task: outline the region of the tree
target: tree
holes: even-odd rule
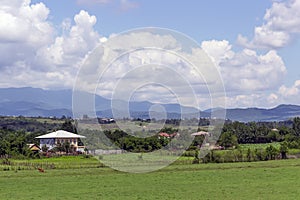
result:
[[[17,156],[15,157],[24,156],[28,156],[30,153],[30,151],[26,143],[26,133],[23,131],[15,131],[17,132],[5,130],[6,131],[2,130],[0,132],[0,154],[2,155]]]
[[[275,131],[271,130],[268,134],[267,136],[270,141],[270,142],[279,141],[280,141],[282,137],[281,136],[278,131]]]
[[[300,136],[300,117],[295,117],[293,121],[293,129],[295,133],[296,136]]]
[[[275,160],[277,153],[278,155],[278,150],[272,145],[270,145],[270,146],[266,148],[266,159],[269,160]]]
[[[47,152],[49,148],[44,144],[41,149],[43,153],[44,152]]]
[[[291,134],[292,130],[291,132],[291,128],[284,126],[282,126],[278,128],[279,132],[280,135],[284,136],[290,134]]]
[[[71,146],[69,142],[66,142],[62,144],[62,145],[64,152],[69,153],[73,152],[72,151],[72,150]]]
[[[224,146],[226,148],[233,147],[237,147],[238,145],[237,139],[236,135],[235,135],[230,132],[226,132],[222,133],[220,138],[219,141],[219,145]]]
[[[201,146],[203,142],[205,137],[202,135],[198,136],[200,135],[196,136],[195,137],[193,141],[192,146],[196,146],[195,147],[199,146],[200,147]]]
[[[287,142],[282,142],[284,143],[281,143],[279,151],[280,151],[281,157],[283,159],[287,159],[288,147],[288,146]]]
[[[63,130],[77,134],[77,130],[75,126],[73,125],[70,119],[66,119],[64,123],[61,125],[60,129]]]

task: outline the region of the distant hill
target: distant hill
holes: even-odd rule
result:
[[[278,106],[270,109],[256,108],[248,108],[242,109],[238,108],[232,109],[227,109],[226,111],[226,115],[228,119],[235,121],[240,121],[244,122],[253,121],[280,121],[284,120],[298,116],[300,116],[300,106],[296,105],[280,105]]]
[[[45,90],[38,88],[25,87],[23,88],[0,88],[0,115],[16,116],[20,115],[27,116],[43,116],[47,117],[54,116],[60,117],[63,115],[68,116],[72,116],[72,90]],[[139,102],[129,102],[129,103],[121,101],[119,102],[124,105],[124,108],[129,106],[129,109],[132,117],[141,118],[148,118],[149,116],[148,110],[155,104],[147,101]],[[97,112],[97,115],[103,117],[112,117],[111,104],[111,100],[102,97],[98,95],[95,95],[95,107]],[[169,117],[179,118],[182,108],[185,112],[196,113],[200,112],[196,108],[180,106],[179,104],[164,104],[163,106],[167,112]],[[90,97],[94,97],[93,94],[84,93],[84,95],[89,95]],[[79,92],[78,95],[82,95]]]
[[[21,115],[26,116],[41,116],[48,117],[53,116],[60,117],[63,115],[68,116],[72,116],[72,90],[45,90],[38,88],[25,87],[23,88],[0,88],[0,115],[17,116]],[[280,105],[272,109],[253,108],[247,108],[243,109],[239,108],[229,109],[226,110],[226,118],[235,121],[241,121],[245,122],[252,121],[279,121],[288,119],[296,116],[300,116],[300,106],[296,105]],[[185,107],[178,104],[162,104],[167,113],[168,118],[181,118],[181,109],[189,116],[198,116],[200,112],[200,117],[210,117],[212,112],[217,115],[224,109],[220,108],[214,108],[203,111],[200,111],[192,107]],[[138,118],[149,118],[149,110],[154,104],[147,101],[141,102],[129,102],[129,108],[131,117]],[[113,117],[111,107],[111,100],[95,95],[95,105],[97,116],[104,117]],[[128,102],[119,102],[127,108],[128,106]]]

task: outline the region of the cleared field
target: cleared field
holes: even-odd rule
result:
[[[243,150],[247,150],[248,148],[252,150],[255,149],[265,149],[269,146],[271,145],[278,149],[280,148],[280,142],[274,142],[272,143],[255,144],[240,144],[239,147]]]
[[[283,160],[262,162],[240,163],[214,164],[182,165],[173,165],[155,172],[143,174],[134,174],[118,172],[108,168],[54,169],[41,173],[36,170],[4,171],[0,171],[0,189],[1,199],[299,199],[300,191],[300,159],[293,160]]]

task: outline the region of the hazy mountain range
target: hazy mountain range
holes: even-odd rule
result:
[[[41,116],[48,117],[53,116],[60,117],[63,115],[68,116],[72,116],[72,90],[45,90],[37,88],[26,87],[22,88],[0,88],[0,115],[19,116],[19,115],[26,116]],[[242,121],[274,121],[285,120],[296,116],[300,116],[300,106],[296,105],[280,105],[272,109],[252,108],[240,109],[242,108],[226,109],[226,118],[231,120]],[[222,108],[214,108],[202,111],[197,110],[196,108],[188,107],[182,107],[178,104],[162,104],[167,113],[167,118],[180,118],[181,108],[183,108],[184,112],[189,115],[193,115],[197,116],[200,112],[200,117],[210,117],[212,112],[219,113],[217,112],[222,112]],[[140,118],[149,118],[149,109],[154,104],[150,102],[145,101],[143,102],[129,102],[129,109],[131,117]],[[96,109],[98,117],[112,117],[111,102],[110,100],[96,95],[95,100]]]

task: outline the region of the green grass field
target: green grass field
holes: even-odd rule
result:
[[[18,170],[0,171],[0,199],[113,199],[299,199],[300,193],[300,159],[282,160],[260,162],[240,163],[208,164],[186,165],[172,165],[166,168],[154,172],[142,174],[137,174],[118,172],[106,167],[97,167],[96,159],[71,158],[52,158],[47,161],[58,164],[76,164],[77,168],[71,168],[71,166],[54,169],[49,169],[42,173],[37,170]],[[45,162],[45,160],[37,160],[33,162]],[[86,163],[81,165],[78,163]]]
[[[265,149],[269,146],[271,145],[278,149],[280,148],[280,142],[274,142],[272,143],[253,144],[240,144],[239,147],[243,150],[247,150],[248,148],[252,150],[257,149]]]

